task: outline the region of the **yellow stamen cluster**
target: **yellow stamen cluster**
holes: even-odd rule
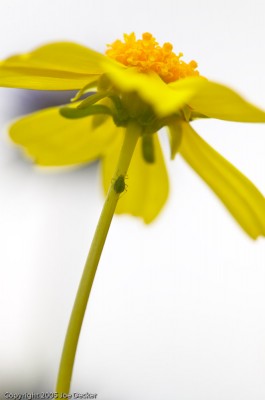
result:
[[[183,55],[182,53],[176,54],[172,51],[173,47],[171,43],[164,43],[162,47],[158,44],[153,36],[149,33],[142,34],[142,39],[136,40],[135,34],[131,33],[130,35],[124,34],[124,42],[117,40],[112,44],[108,45],[106,53],[107,56],[121,63],[126,66],[135,67],[141,72],[148,72],[152,71],[156,73],[167,83],[190,76],[198,76],[199,73],[196,69],[198,64],[193,60],[187,64],[180,59]]]

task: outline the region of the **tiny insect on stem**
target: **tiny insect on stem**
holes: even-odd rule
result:
[[[124,176],[122,175],[120,175],[115,181],[113,186],[116,193],[120,194],[120,193],[124,192],[126,186],[125,183]]]

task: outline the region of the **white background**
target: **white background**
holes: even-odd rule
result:
[[[71,392],[98,393],[98,400],[244,400],[265,398],[265,261],[264,240],[253,241],[246,236],[207,187],[178,156],[174,162],[168,162],[171,181],[171,194],[168,203],[158,219],[150,227],[131,217],[115,217],[100,264],[79,344]],[[103,202],[98,164],[80,169],[49,174],[34,168],[7,139],[6,128],[9,120],[34,108],[39,98],[34,92],[1,89],[0,94],[0,286],[0,392],[53,391],[66,327],[88,249]],[[160,42],[171,41],[176,52],[183,51],[185,60],[197,59],[200,72],[211,79],[227,84],[261,107],[265,105],[264,0],[190,1],[68,0],[0,0],[0,59],[18,52],[24,52],[49,41],[72,40],[101,51],[124,32],[152,32]],[[245,124],[216,121],[200,121],[194,126],[202,136],[241,170],[265,193],[265,128],[260,124]],[[165,153],[168,160],[168,145],[164,142]]]

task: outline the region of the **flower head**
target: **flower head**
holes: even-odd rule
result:
[[[153,36],[149,33],[144,33],[141,40],[136,40],[135,33],[128,35],[124,34],[124,42],[117,40],[112,45],[108,45],[107,56],[115,60],[128,67],[135,67],[140,72],[148,72],[152,71],[158,75],[166,83],[177,81],[176,80],[190,76],[198,76],[200,72],[196,71],[197,63],[193,60],[188,64],[181,60],[182,52],[177,55],[173,52],[173,45],[165,42],[161,48]]]
[[[120,199],[117,213],[128,213],[143,218],[148,224],[158,215],[168,196],[169,184],[162,152],[156,132],[167,126],[172,160],[178,152],[213,190],[245,231],[253,238],[265,234],[265,201],[263,196],[253,184],[234,167],[206,143],[194,130],[190,123],[196,118],[214,118],[231,121],[248,122],[265,122],[265,113],[245,100],[232,90],[222,85],[212,82],[200,76],[195,61],[186,63],[181,59],[182,53],[176,55],[170,42],[160,47],[151,34],[144,33],[141,40],[137,40],[134,34],[124,35],[124,42],[118,40],[107,47],[106,56],[82,46],[71,43],[54,43],[43,46],[30,53],[11,57],[0,64],[0,86],[47,90],[58,90],[75,89],[79,90],[72,104],[62,108],[56,107],[47,109],[22,118],[11,125],[10,135],[14,142],[22,146],[26,152],[38,165],[49,166],[78,165],[101,158],[102,164],[103,185],[106,191],[110,183],[127,125],[134,120],[141,128],[141,137],[137,145],[128,173],[129,191]],[[97,90],[91,95],[92,88]]]

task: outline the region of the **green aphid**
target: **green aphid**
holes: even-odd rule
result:
[[[116,193],[120,194],[120,193],[124,192],[124,191],[126,187],[125,180],[124,181],[124,176],[122,175],[120,175],[115,181],[113,186]]]

